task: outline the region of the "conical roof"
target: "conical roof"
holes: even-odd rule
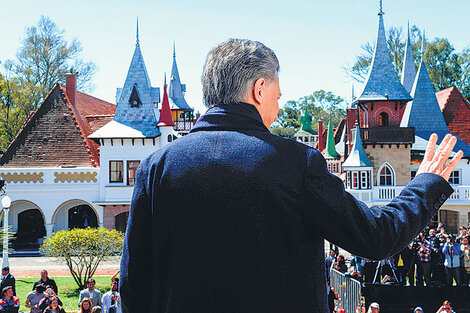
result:
[[[332,121],[330,120],[328,125],[327,140],[326,147],[324,155],[325,159],[338,159],[339,155],[336,150],[335,146],[335,142],[334,138]]]
[[[372,63],[362,92],[355,102],[368,101],[383,101],[387,100],[398,101],[407,101],[411,100],[411,97],[399,80],[392,63],[387,45],[383,17],[384,13],[380,9],[379,16],[379,22],[377,39]]]
[[[312,119],[309,113],[308,112],[307,108],[305,108],[304,113],[301,117],[301,128],[295,133],[294,137],[318,135],[318,133],[313,130],[311,126]]]
[[[174,123],[172,117],[169,101],[168,97],[166,80],[166,76],[165,75],[164,92],[162,103],[162,107],[160,113],[160,118],[158,123],[157,126],[174,126]]]
[[[362,140],[360,134],[360,128],[356,124],[354,132],[354,143],[351,152],[346,160],[343,164],[343,168],[346,167],[373,167],[373,165],[367,156],[364,149],[362,144]]]
[[[169,88],[169,97],[177,108],[185,110],[193,110],[187,103],[184,97],[184,93],[186,90],[186,85],[181,83],[180,76],[179,78],[179,73],[176,61],[176,56],[175,49],[174,47],[173,54],[173,61],[171,74]]]
[[[435,94],[434,89],[423,58],[421,61],[419,69],[412,90],[413,101],[409,102],[406,106],[401,122],[400,127],[414,127],[416,135],[420,132],[433,132],[448,131],[448,129],[443,115],[441,111]]]
[[[403,86],[404,86],[408,93],[411,93],[415,78],[416,74],[416,70],[413,55],[412,47],[410,37],[409,28],[408,24],[408,32],[403,65],[401,82]]]
[[[159,88],[152,88],[141,50],[137,32],[136,41],[136,46],[123,88],[117,90],[117,103],[116,112],[114,117],[114,121],[132,128],[139,131],[146,137],[156,137],[161,134],[157,126],[157,117],[154,111],[154,106],[159,102],[160,94]]]

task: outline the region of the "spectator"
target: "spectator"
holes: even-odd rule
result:
[[[358,272],[360,277],[362,277],[363,273],[363,268],[365,264],[365,259],[361,257],[353,255],[350,262],[350,266],[353,267],[355,272]]]
[[[7,286],[2,289],[2,298],[0,301],[0,312],[13,313],[18,313],[20,305],[19,299],[15,296],[13,294],[13,290],[12,286]]]
[[[461,282],[460,279],[460,257],[461,251],[460,244],[455,242],[455,238],[453,236],[449,236],[446,243],[442,246],[442,252],[444,255],[445,260],[444,262],[446,277],[447,286],[453,286],[453,278],[459,286]]]
[[[91,313],[92,305],[92,299],[86,297],[82,299],[80,303],[80,312],[78,313]]]
[[[456,242],[461,243],[462,238],[467,236],[467,228],[464,226],[463,226],[459,228],[459,233],[457,237],[456,238]]]
[[[39,308],[41,311],[41,312],[45,310],[46,308],[50,306],[51,303],[53,298],[57,298],[58,302],[58,305],[61,306],[63,305],[61,301],[57,296],[51,286],[46,286],[46,291],[44,292],[45,296],[45,298],[41,299],[39,303]]]
[[[348,270],[344,256],[340,254],[341,255],[338,255],[335,262],[334,263],[333,267],[334,269],[343,273],[347,272]]]
[[[424,313],[423,309],[422,308],[418,306],[418,308],[417,306],[414,310],[414,313]]]
[[[100,313],[102,312],[102,308],[98,306],[94,306],[96,307],[93,307],[91,313]]]
[[[327,297],[329,312],[332,313],[334,312],[335,306],[335,299],[336,301],[339,297],[334,288],[329,285],[331,284],[327,283]],[[105,313],[107,313],[106,311]]]
[[[436,313],[456,313],[453,310],[452,306],[450,302],[446,300],[447,301],[444,301],[442,306],[440,307]]]
[[[91,278],[87,281],[88,288],[81,291],[80,294],[79,302],[79,306],[84,298],[89,298],[92,300],[92,304],[90,308],[96,306],[100,306],[100,308],[102,304],[101,299],[101,293],[99,290],[95,289],[95,280]]]
[[[41,278],[34,283],[33,290],[35,290],[36,285],[41,284],[45,286],[51,286],[57,296],[58,292],[58,289],[56,284],[54,280],[48,277],[48,273],[45,269],[41,271]]]
[[[415,239],[408,245],[408,249],[409,257],[406,264],[407,269],[407,274],[410,286],[415,286],[415,279],[416,267],[418,260],[417,254],[419,247]]]
[[[39,304],[42,299],[46,298],[46,294],[44,292],[46,289],[45,285],[41,284],[35,284],[35,286],[34,291],[32,291],[28,294],[26,299],[25,306],[30,309],[30,313],[41,313],[44,311],[39,308]]]
[[[65,311],[59,304],[59,300],[57,297],[53,297],[51,298],[51,302],[49,305],[44,311],[44,313],[65,313]]]
[[[115,279],[111,284],[111,290],[104,294],[102,300],[102,305],[103,313],[121,313],[120,299],[120,295],[118,291],[118,283],[119,285],[118,279]]]
[[[431,244],[432,249],[431,256],[431,285],[436,286],[442,286],[444,283],[443,264],[444,260],[441,251],[441,243],[439,238],[436,234],[436,229],[430,229],[429,234],[427,239]]]
[[[442,234],[446,234],[444,226],[445,225],[441,222],[439,222],[436,230],[438,234],[439,233]]]
[[[379,313],[380,311],[380,307],[378,303],[376,302],[374,302],[369,306],[368,313]]]
[[[427,286],[431,286],[431,273],[432,269],[431,264],[431,256],[432,248],[431,244],[425,237],[423,233],[419,233],[417,240],[418,247],[417,256],[418,256],[417,263],[417,277],[416,286],[423,286],[423,277],[424,275],[424,280]]]
[[[467,287],[470,281],[470,247],[468,243],[469,239],[468,236],[462,238],[461,249],[461,256],[462,254],[461,264],[463,265],[462,276],[462,280],[464,285]]]
[[[9,267],[4,267],[2,270],[2,280],[0,288],[2,291],[5,287],[10,286],[12,287],[13,295],[16,296],[15,281],[15,280],[14,276],[10,274],[10,270]]]
[[[329,252],[329,256],[325,259],[325,264],[326,276],[328,280],[330,276],[330,272],[332,265],[336,258],[336,255],[334,250],[330,250]]]

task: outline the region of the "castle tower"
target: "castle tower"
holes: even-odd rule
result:
[[[302,125],[300,129],[294,136],[296,140],[312,147],[314,147],[318,140],[318,133],[313,130],[311,126],[312,120],[312,118],[309,113],[307,109],[308,108],[305,108],[304,113],[301,117],[301,123]]]
[[[328,169],[331,173],[336,174],[342,173],[340,155],[337,153],[335,145],[335,141],[333,132],[334,132],[332,121],[330,119],[328,126],[327,138],[326,147],[324,152],[324,156],[327,162]]]
[[[411,178],[410,157],[411,144],[414,143],[414,129],[399,127],[406,105],[412,98],[398,78],[391,60],[386,40],[382,6],[380,6],[378,17],[378,26],[377,39],[372,63],[362,93],[355,100],[357,120],[360,128],[356,128],[363,140],[364,149],[373,165],[373,179],[374,185],[385,186],[406,185]]]
[[[175,124],[174,129],[183,135],[188,133],[191,129],[194,123],[194,110],[189,106],[184,97],[186,90],[186,85],[181,83],[178,69],[176,59],[175,44],[173,47],[173,59],[172,68],[169,87],[169,95],[170,105],[172,112],[173,120]]]

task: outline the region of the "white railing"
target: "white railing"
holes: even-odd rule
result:
[[[388,201],[392,200],[394,197],[398,196],[405,186],[373,186],[373,188],[368,190],[362,190],[348,189],[346,190],[359,200],[366,201],[364,202]],[[465,201],[470,203],[470,186],[453,186],[455,191],[448,199],[445,203],[451,203],[455,201],[459,201],[460,202]]]

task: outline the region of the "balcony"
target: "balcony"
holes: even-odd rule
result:
[[[174,129],[176,131],[189,131],[191,130],[194,123],[191,121],[177,121],[173,123],[175,124]]]
[[[366,202],[387,202],[398,196],[405,186],[375,186],[369,190],[358,190],[348,189],[346,190],[359,200]],[[470,186],[453,186],[455,192],[447,199],[446,204],[470,204]]]
[[[364,145],[389,144],[413,144],[415,140],[415,132],[413,127],[403,128],[405,127],[376,127],[372,128],[360,128],[361,135]]]

